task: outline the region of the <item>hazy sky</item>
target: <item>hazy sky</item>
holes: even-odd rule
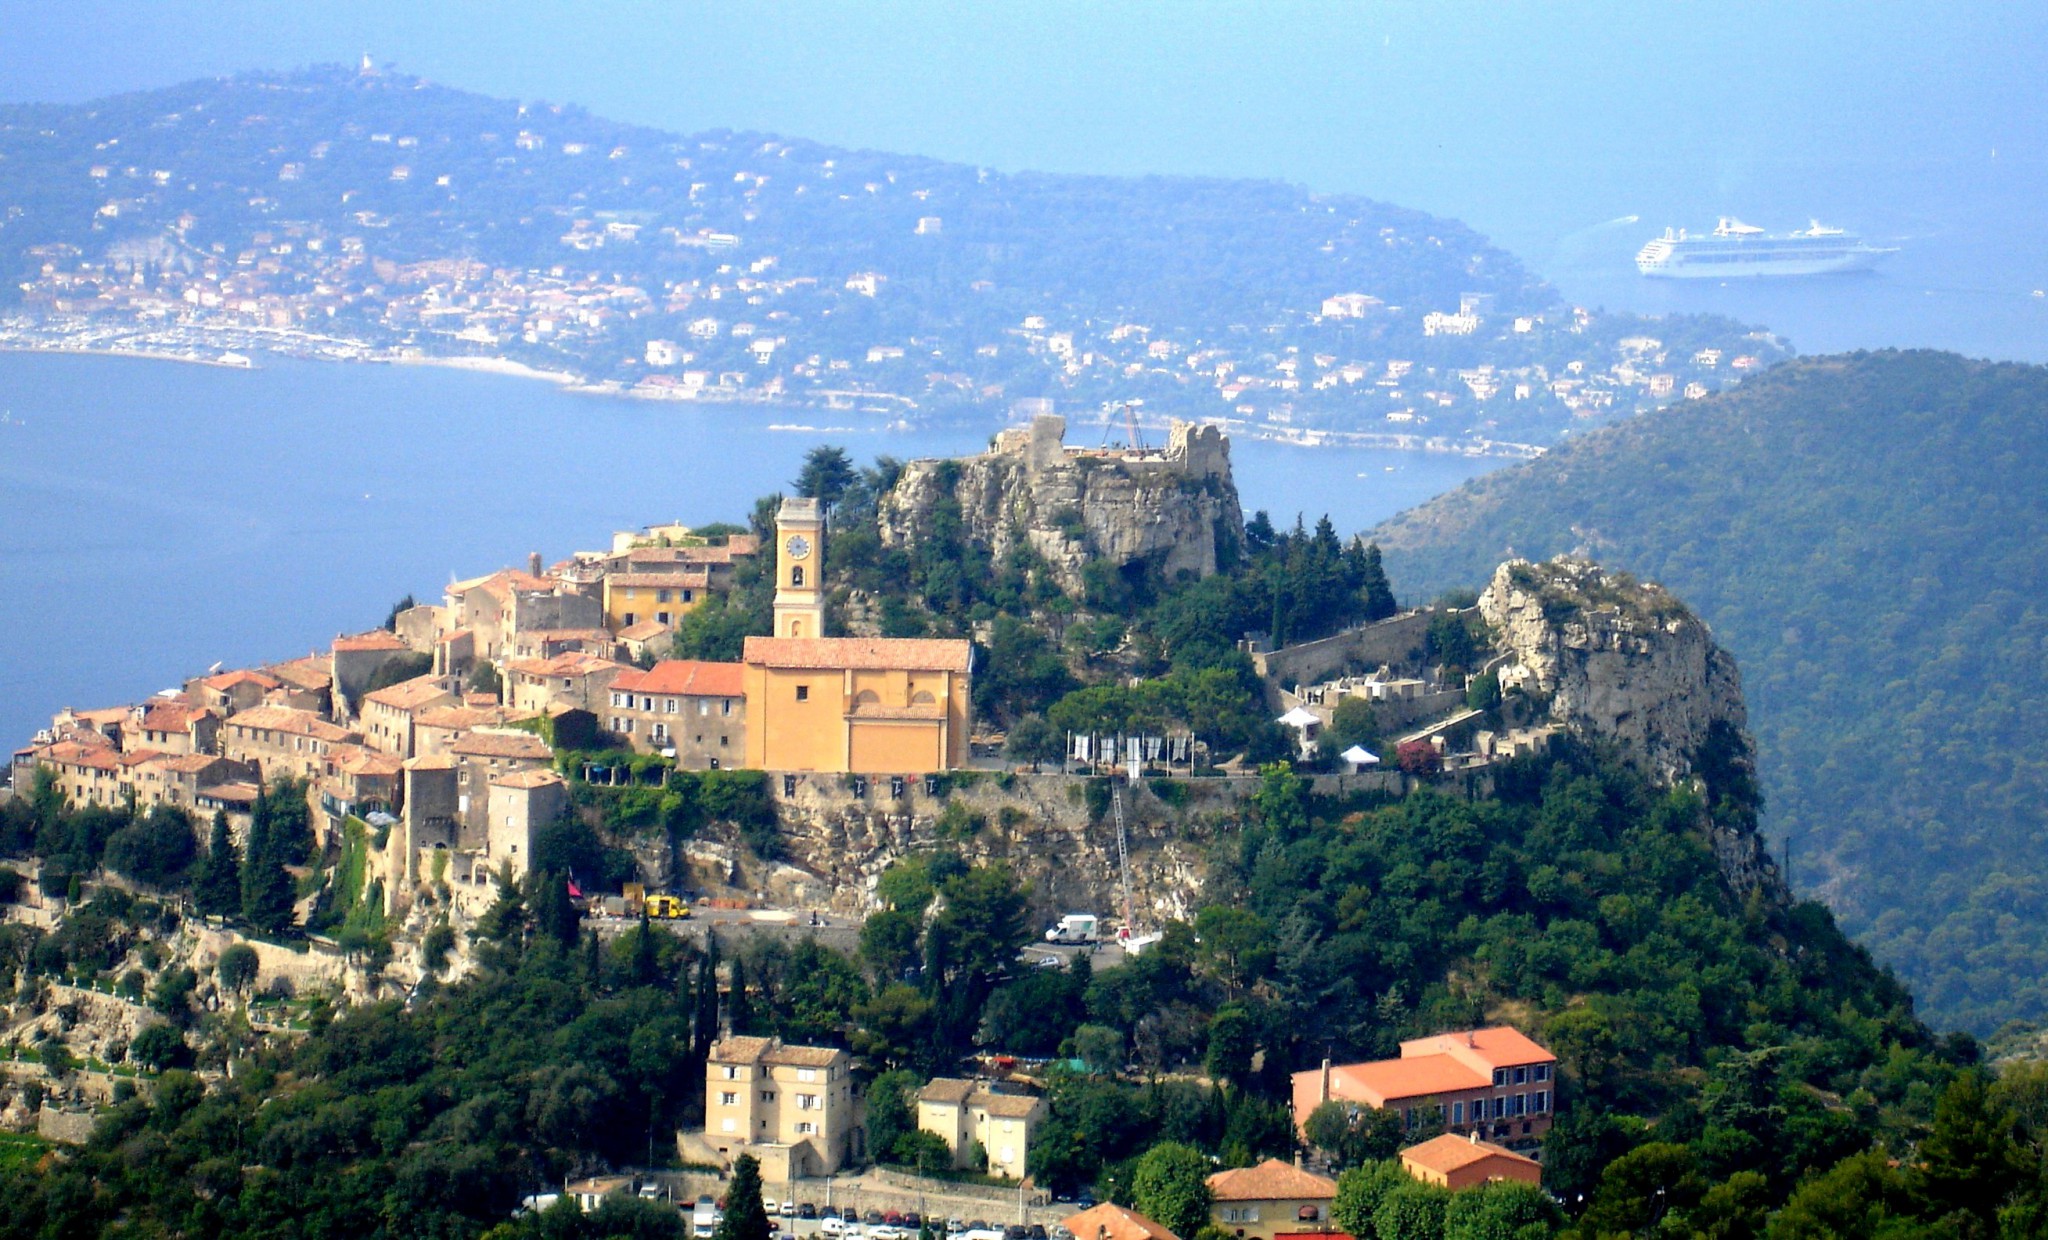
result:
[[[1269,176],[1461,215],[1512,244],[1531,246],[1626,211],[1657,212],[1709,200],[1705,212],[1746,201],[1839,213],[1903,177],[1966,183],[2000,162],[2039,169],[2048,157],[2048,4],[1995,4],[1971,13],[1918,4],[1416,4],[790,3],[701,4],[353,0],[346,4],[236,0],[0,0],[0,99],[69,101],[240,69],[352,60],[362,53],[449,84],[498,95],[578,102],[606,115],[684,130],[726,125],[1015,168]]]

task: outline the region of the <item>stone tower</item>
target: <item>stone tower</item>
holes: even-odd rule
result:
[[[777,514],[776,570],[777,578],[774,600],[774,636],[779,637],[815,638],[823,636],[823,576],[825,523],[819,500],[804,498],[784,498]]]

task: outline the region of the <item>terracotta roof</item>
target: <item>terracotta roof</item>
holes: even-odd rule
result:
[[[711,1062],[737,1065],[758,1063],[774,1042],[771,1038],[733,1036],[718,1040],[710,1050],[708,1057]]]
[[[188,731],[196,721],[213,714],[210,708],[195,706],[188,703],[154,699],[145,705],[138,723],[142,729],[157,731]]]
[[[217,755],[207,754],[184,754],[182,755],[159,755],[155,764],[167,770],[183,774],[194,774],[208,770],[215,764],[230,761]],[[231,764],[240,768],[240,763]]]
[[[771,1047],[762,1058],[762,1063],[806,1067],[826,1067],[845,1056],[845,1052],[831,1048],[776,1044]]]
[[[981,1091],[968,1100],[970,1106],[980,1108],[988,1114],[997,1118],[1020,1119],[1029,1118],[1039,1110],[1044,1104],[1042,1099],[1034,1095],[1007,1094]]]
[[[333,724],[310,711],[278,706],[259,706],[236,713],[226,721],[228,726],[280,731],[338,743],[360,739],[359,734]]]
[[[706,570],[698,569],[693,571],[677,572],[640,572],[614,573],[608,579],[609,583],[615,586],[643,588],[703,588],[708,586],[708,574]]]
[[[506,665],[508,670],[522,674],[549,677],[566,677],[585,676],[609,670],[627,670],[627,665],[582,651],[569,651],[547,659],[514,660]]]
[[[917,1097],[920,1102],[961,1104],[979,1087],[975,1081],[957,1078],[935,1078],[920,1090]]]
[[[540,768],[513,772],[492,778],[489,782],[491,786],[525,790],[529,790],[551,785],[565,784],[566,780],[551,769]]]
[[[350,751],[330,757],[334,767],[340,772],[356,776],[395,777],[402,768],[403,760],[396,755],[384,753],[360,747],[351,747]]]
[[[334,652],[370,652],[406,649],[405,643],[395,634],[382,628],[350,636],[337,636],[332,645]]]
[[[747,637],[744,644],[743,663],[776,668],[832,670],[847,669],[969,671],[971,656],[971,643],[957,639],[867,638],[850,637],[820,638]]]
[[[1105,1202],[1062,1220],[1076,1240],[1180,1240],[1171,1231],[1137,1212],[1111,1202]]]
[[[364,701],[377,703],[396,710],[411,711],[453,696],[438,677],[428,674],[380,689],[365,695]]]
[[[450,752],[458,756],[527,759],[546,761],[552,759],[552,749],[539,736],[521,731],[493,731],[475,730],[462,735],[451,743]]]
[[[252,682],[265,690],[281,687],[281,682],[273,677],[257,671],[246,669],[238,669],[203,678],[200,683],[206,687],[221,690],[228,689],[242,683]]]
[[[531,593],[553,591],[554,583],[546,578],[534,576],[523,571],[507,568],[487,575],[450,584],[444,592],[449,595],[458,595],[481,587],[502,601],[514,590]]]
[[[1333,1097],[1363,1101],[1375,1106],[1386,1106],[1391,1100],[1431,1096],[1444,1093],[1484,1088],[1491,1085],[1491,1074],[1480,1071],[1447,1055],[1428,1055],[1417,1057],[1336,1066],[1331,1069],[1331,1093]]]
[[[509,712],[498,706],[482,707],[448,704],[428,708],[419,712],[413,721],[416,727],[467,729],[504,722]]]
[[[1216,1201],[1261,1201],[1334,1199],[1337,1185],[1334,1180],[1308,1172],[1278,1158],[1270,1158],[1256,1166],[1222,1171],[1210,1176],[1207,1183]]]
[[[1502,1026],[1461,1032],[1454,1032],[1404,1041],[1400,1044],[1402,1057],[1449,1053],[1468,1062],[1493,1068],[1555,1062],[1553,1054],[1512,1027]]]
[[[310,655],[304,658],[288,661],[273,665],[267,669],[270,675],[309,691],[321,691],[330,687],[332,682],[332,655]]]
[[[1538,1165],[1535,1161],[1513,1151],[1486,1141],[1445,1133],[1418,1145],[1399,1151],[1403,1161],[1446,1175],[1477,1162],[1490,1158],[1502,1158],[1533,1166]]]
[[[620,629],[617,635],[620,640],[638,642],[651,640],[671,631],[670,626],[654,619],[640,621]]]
[[[458,764],[453,757],[445,754],[415,756],[405,762],[404,769],[421,771],[436,770],[453,770]]]
[[[744,665],[740,663],[710,662],[691,660],[665,660],[656,663],[652,669],[621,674],[613,683],[614,690],[647,694],[667,694],[691,696],[744,697]]]
[[[196,790],[196,796],[225,802],[244,803],[253,803],[260,791],[256,784],[244,781],[229,781],[222,784],[202,787]]]

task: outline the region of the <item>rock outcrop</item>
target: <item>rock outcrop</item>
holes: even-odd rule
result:
[[[1541,565],[1518,560],[1500,565],[1478,603],[1506,660],[1499,670],[1502,689],[1522,688],[1548,703],[1549,720],[1571,731],[1614,742],[1656,780],[1668,784],[1694,772],[1695,758],[1718,722],[1744,734],[1748,720],[1734,658],[1716,645],[1706,625],[1661,587],[1607,571],[1590,562],[1562,557]]]
[[[914,546],[937,535],[956,504],[964,538],[1001,560],[1021,541],[1041,555],[1064,590],[1080,592],[1084,565],[1097,560],[1119,569],[1141,562],[1168,576],[1212,574],[1234,552],[1244,524],[1231,472],[1228,439],[1215,427],[1176,422],[1162,451],[1069,449],[1063,445],[1064,418],[1042,414],[1027,427],[1000,432],[991,451],[971,458],[911,461],[878,509],[880,537],[887,546]]]

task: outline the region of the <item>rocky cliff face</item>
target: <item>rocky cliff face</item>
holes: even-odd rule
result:
[[[1002,432],[990,452],[961,460],[912,461],[880,506],[878,521],[885,546],[913,546],[936,535],[956,504],[964,537],[1002,559],[1021,541],[1043,557],[1064,589],[1079,592],[1084,564],[1097,559],[1119,569],[1142,561],[1171,578],[1183,571],[1208,576],[1234,550],[1244,522],[1230,469],[1228,440],[1217,428],[1176,423],[1164,451],[1074,450],[1063,447],[1064,419],[1049,415],[1036,418],[1029,428]]]
[[[1707,627],[1663,588],[1609,572],[1590,562],[1561,558],[1541,565],[1518,560],[1500,565],[1479,601],[1480,611],[1492,628],[1506,661],[1499,669],[1503,690],[1519,686],[1548,701],[1551,721],[1569,730],[1617,743],[1653,777],[1666,784],[1693,772],[1695,757],[1717,722],[1744,733],[1748,721],[1734,658],[1716,646]]]
[[[1662,587],[1603,570],[1591,562],[1561,557],[1542,565],[1518,560],[1500,565],[1478,603],[1506,660],[1499,668],[1503,689],[1519,686],[1547,701],[1550,722],[1582,735],[1615,743],[1652,778],[1666,786],[1700,775],[1703,752],[1723,749],[1714,778],[1746,781],[1753,778],[1745,705],[1734,658],[1715,644],[1707,626]],[[1700,826],[1709,839],[1724,877],[1734,890],[1789,898],[1779,870],[1767,853],[1748,812],[1710,816],[1702,806]]]

